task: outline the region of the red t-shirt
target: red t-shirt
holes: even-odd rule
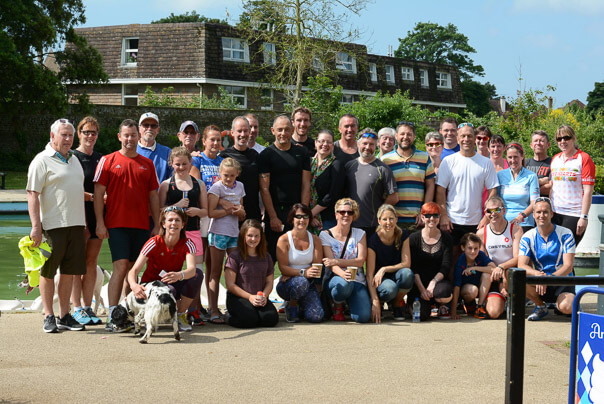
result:
[[[148,258],[147,265],[142,277],[141,283],[149,282],[161,279],[160,273],[163,269],[167,272],[176,272],[181,270],[187,254],[195,255],[196,251],[194,243],[187,238],[181,238],[171,251],[168,249],[162,236],[157,235],[149,239],[142,248],[141,254]]]
[[[140,155],[133,158],[126,157],[118,151],[101,158],[98,164],[93,181],[106,186],[107,199],[106,203],[105,224],[107,228],[117,228],[121,227],[128,228],[149,229],[149,218],[150,214],[149,203],[149,193],[159,187],[157,176],[153,162],[149,159]]]

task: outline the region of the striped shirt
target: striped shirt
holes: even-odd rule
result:
[[[160,273],[163,269],[167,272],[176,272],[182,269],[187,254],[196,255],[196,249],[194,243],[187,238],[181,238],[171,250],[166,245],[163,237],[158,235],[151,238],[146,242],[141,251],[141,255],[146,256],[148,260],[146,268],[141,280],[142,284],[148,282],[161,279]]]
[[[519,255],[529,257],[533,263],[536,270],[544,272],[548,275],[552,274],[560,268],[563,264],[563,254],[575,254],[575,241],[570,230],[561,226],[554,225],[554,229],[548,236],[546,241],[535,227],[524,234],[521,240],[519,250]]]

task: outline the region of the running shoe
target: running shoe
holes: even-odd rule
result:
[[[287,322],[291,323],[295,323],[299,322],[298,307],[299,306],[290,306],[288,305],[285,310],[286,320]]]
[[[87,325],[91,323],[92,319],[88,316],[87,312],[82,308],[74,311],[73,318],[79,323],[83,325]]]
[[[404,306],[400,306],[398,307],[394,307],[392,311],[394,320],[399,321],[403,321],[405,320],[404,311]]]
[[[334,308],[333,320],[336,321],[345,321],[344,311],[342,306]]]
[[[479,306],[475,311],[474,316],[475,318],[482,319],[486,319],[488,318],[488,314],[485,309],[484,306]]]
[[[44,332],[49,333],[58,333],[59,331],[56,322],[56,317],[53,315],[49,315],[45,317],[44,322],[43,328]]]
[[[110,332],[117,333],[123,333],[131,331],[134,327],[134,323],[129,323],[122,327],[116,325],[108,320],[105,327],[105,330]]]
[[[476,304],[475,300],[473,300],[470,302],[469,303],[464,301],[464,310],[467,315],[467,316],[471,316],[475,314],[476,310]]]
[[[63,330],[81,331],[85,330],[85,326],[76,321],[70,313],[66,313],[63,317],[58,319],[57,324],[58,329]]]
[[[91,325],[98,325],[102,324],[102,320],[98,317],[96,315],[92,309],[93,308],[89,307],[85,309],[86,313],[91,320]]]
[[[192,331],[192,326],[189,324],[186,313],[180,313],[182,314],[178,314],[178,325],[179,331],[183,332],[187,332]]]
[[[532,314],[528,316],[528,321],[539,321],[541,320],[548,315],[549,312],[545,306],[536,306]]]
[[[194,326],[203,326],[205,321],[201,318],[199,310],[193,310],[188,313],[188,322]]]
[[[441,305],[438,309],[438,318],[441,319],[450,319],[450,313],[448,307],[445,305]]]

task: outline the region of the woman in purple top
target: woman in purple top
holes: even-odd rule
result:
[[[260,222],[253,219],[248,219],[242,224],[237,243],[238,249],[229,254],[225,267],[225,278],[227,290],[227,308],[230,315],[229,325],[240,328],[271,327],[276,325],[279,319],[277,311],[272,302],[268,299],[273,287],[274,268],[271,256],[267,253],[266,242]]]

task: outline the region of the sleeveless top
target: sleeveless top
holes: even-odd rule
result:
[[[183,197],[183,191],[176,187],[174,174],[170,178],[166,200],[166,205],[169,206],[179,202]],[[198,180],[191,176],[193,187],[192,189],[188,191],[189,207],[199,208],[200,186]],[[191,217],[189,216],[187,220],[186,231],[193,231],[201,229],[199,224],[200,218],[197,216]]]
[[[288,255],[289,265],[290,266],[296,269],[302,269],[310,267],[313,261],[314,255],[314,251],[313,238],[311,233],[307,231],[309,239],[309,246],[306,250],[302,251],[296,249],[294,243],[292,236],[292,232],[288,230],[287,235],[288,235],[289,247]]]
[[[484,228],[484,243],[488,254],[492,261],[497,265],[507,261],[513,258],[513,239],[514,223],[508,222],[505,229],[502,233],[498,234],[492,231],[490,224],[487,224]]]

